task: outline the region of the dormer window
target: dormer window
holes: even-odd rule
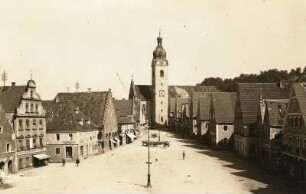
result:
[[[33,91],[30,91],[30,97],[32,100],[33,96]]]

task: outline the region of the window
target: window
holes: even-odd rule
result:
[[[163,104],[163,101],[161,101],[161,104]]]
[[[11,145],[12,144],[8,143],[6,145],[6,151],[9,152],[11,151]]]
[[[41,118],[39,121],[40,128],[43,128],[43,120]]]
[[[163,117],[161,117],[161,122],[163,122]]]
[[[69,134],[69,140],[71,140],[72,142],[73,138],[73,134]]]
[[[21,139],[19,139],[18,144],[20,150],[23,150],[23,140]]]
[[[29,111],[29,106],[27,102],[25,106],[26,109],[26,113],[30,112]]]
[[[34,112],[34,108],[32,107],[34,107],[32,103],[30,105],[30,110],[32,114]]]
[[[226,124],[224,127],[224,131],[227,131],[228,126]]]
[[[35,112],[38,113],[39,112],[38,109],[38,104],[36,104],[35,107]]]
[[[43,138],[41,137],[39,138],[40,144],[40,146],[43,147]]]
[[[60,140],[60,134],[56,134],[56,139],[59,140]]]
[[[26,129],[29,129],[30,128],[29,124],[29,120],[27,118],[26,123]]]
[[[22,130],[23,128],[23,123],[21,119],[19,119],[19,129]]]
[[[60,148],[56,148],[56,154],[60,154]]]
[[[160,77],[164,77],[164,71],[162,70],[160,70]]]
[[[30,166],[30,161],[29,157],[26,157],[26,166]]]
[[[3,126],[0,126],[0,133],[3,133]]]
[[[33,119],[33,128],[36,128],[36,119]]]
[[[29,149],[30,149],[30,139],[26,139],[26,148]]]
[[[33,147],[36,148],[36,139],[34,138],[32,139],[33,145]]]

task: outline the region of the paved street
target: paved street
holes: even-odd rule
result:
[[[147,166],[145,163],[147,159],[147,147],[141,146],[141,140],[146,139],[146,135],[131,144],[118,148],[113,151],[81,161],[80,166],[76,167],[74,163],[67,163],[65,167],[61,167],[61,164],[50,164],[45,167],[28,170],[21,172],[16,176],[7,177],[5,185],[1,185],[0,192],[44,192],[71,192],[75,191],[82,192],[133,192],[137,191],[144,192],[196,192],[198,191],[212,193],[212,192],[227,193],[292,193],[302,189],[275,175],[271,175],[265,171],[261,170],[254,165],[242,160],[237,157],[235,153],[224,151],[213,151],[205,147],[198,146],[193,140],[187,139],[180,139],[175,135],[161,131],[161,139],[171,141],[170,148],[158,147],[151,147],[152,164],[151,167],[152,181],[151,181],[153,188],[149,189],[145,188],[147,177]],[[184,150],[186,154],[186,159],[182,160],[182,151]]]

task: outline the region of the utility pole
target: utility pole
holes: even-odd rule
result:
[[[148,129],[148,144],[147,142],[148,150],[148,161],[146,162],[148,165],[148,170],[147,179],[147,183],[146,187],[149,188],[153,187],[151,185],[150,177],[151,179],[150,175],[151,177],[150,172],[150,163],[151,165],[150,158],[150,131],[148,127],[147,131]]]
[[[5,83],[7,79],[7,74],[5,70],[4,71],[2,74],[2,80],[4,84],[5,87]]]

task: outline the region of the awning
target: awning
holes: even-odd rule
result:
[[[36,158],[39,160],[49,159],[51,157],[45,154],[37,154],[32,156]]]
[[[119,142],[120,144],[120,140],[118,138],[114,138],[115,142],[116,140],[118,144]]]
[[[128,133],[127,136],[132,139],[135,139],[135,135],[132,133]]]

